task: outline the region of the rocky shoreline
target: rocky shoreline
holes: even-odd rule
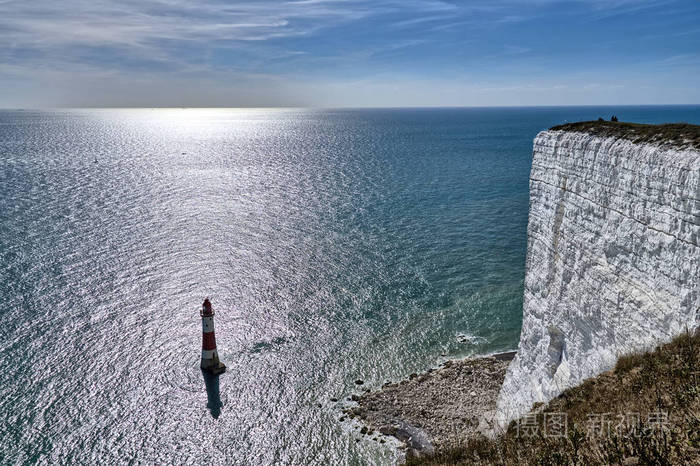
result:
[[[358,405],[343,410],[348,417],[361,419],[368,427],[364,431],[370,435],[376,430],[383,435],[395,437],[405,445],[408,456],[424,454],[459,445],[465,439],[486,431],[490,426],[489,420],[495,411],[497,398],[509,363],[516,352],[507,352],[484,357],[447,361],[438,368],[419,374],[411,374],[408,379],[397,383],[386,383],[381,389],[352,397]]]

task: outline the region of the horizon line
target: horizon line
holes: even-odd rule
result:
[[[0,106],[0,110],[30,111],[36,110],[149,110],[258,110],[366,110],[433,109],[492,109],[539,108],[593,108],[608,107],[612,108],[629,107],[687,107],[700,106],[700,103],[691,103],[689,104],[575,104],[553,105],[446,105],[394,106],[274,106],[154,106],[68,106],[26,107],[4,107]]]

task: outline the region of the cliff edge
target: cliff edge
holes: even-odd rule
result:
[[[522,333],[517,354],[508,369],[498,400],[499,424],[503,425],[529,411],[535,402],[545,402],[588,378],[611,369],[622,355],[651,348],[699,325],[700,320],[700,127],[682,124],[657,126],[602,122],[584,122],[557,127],[539,133],[535,139],[530,184],[530,203]]]

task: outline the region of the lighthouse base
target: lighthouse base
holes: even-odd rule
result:
[[[226,369],[226,366],[218,360],[215,361],[211,360],[202,360],[200,367],[203,371],[207,372],[213,375],[218,375],[224,373]]]

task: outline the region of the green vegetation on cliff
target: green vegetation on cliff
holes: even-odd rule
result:
[[[675,123],[656,125],[606,121],[585,121],[583,122],[569,123],[552,127],[551,130],[583,132],[603,137],[619,137],[635,142],[666,144],[682,147],[692,147],[700,150],[700,126],[684,123]]]
[[[513,421],[503,435],[493,440],[482,437],[465,440],[462,444],[437,452],[434,456],[409,459],[408,464],[415,465],[460,464],[498,464],[587,465],[592,464],[647,465],[700,465],[700,333],[681,335],[672,342],[647,353],[630,355],[620,358],[614,370],[602,374],[564,392],[545,406],[540,406],[518,421]]]

